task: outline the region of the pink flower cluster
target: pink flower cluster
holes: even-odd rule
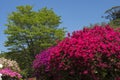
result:
[[[12,78],[16,78],[19,79],[23,77],[19,74],[20,73],[15,72],[8,68],[3,68],[5,69],[1,69],[0,72],[3,76],[8,76]]]
[[[76,31],[71,34],[73,35],[68,34],[68,37],[67,37],[56,45],[55,47],[51,48],[51,50],[49,50],[49,55],[47,60],[49,61],[46,61],[50,63],[46,65],[49,66],[49,73],[53,75],[54,79],[52,80],[114,80],[119,78],[120,76],[120,34],[119,29],[117,30],[115,30],[108,25],[104,26],[106,27],[99,26],[95,26],[92,28],[85,28],[82,30]],[[41,65],[44,63],[40,64]],[[37,56],[36,58],[38,58]]]
[[[41,52],[39,53],[41,54],[38,54],[35,56],[35,60],[33,62],[33,68],[35,69],[35,73],[36,77],[40,77],[42,75],[47,75],[47,74],[49,71],[49,60],[50,52],[51,48],[48,49]]]
[[[49,50],[46,50],[42,52],[41,53],[36,55],[35,58],[36,58],[33,62],[33,67],[36,69],[38,69],[44,65],[46,67],[47,66],[49,62],[48,61],[49,54]]]

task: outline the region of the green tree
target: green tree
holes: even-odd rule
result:
[[[105,18],[111,20],[109,21],[113,20],[120,19],[120,6],[115,6],[105,11],[105,14],[107,14],[107,16],[105,16]]]
[[[28,5],[25,6],[19,6],[17,7],[17,11],[11,13],[8,17],[8,23],[6,24],[7,28],[5,31],[5,34],[7,34],[7,41],[5,42],[5,46],[11,51],[8,53],[12,55],[14,52],[18,59],[17,60],[20,66],[27,74],[31,74],[31,67],[32,61],[33,61],[36,54],[40,51],[51,46],[56,44],[56,40],[60,40],[64,38],[65,32],[64,28],[60,28],[58,27],[61,22],[59,21],[61,20],[60,16],[56,15],[54,11],[52,9],[42,8],[41,10],[35,11],[34,11],[32,6]],[[15,59],[15,57],[13,56],[11,57]]]
[[[109,24],[112,26],[114,26],[114,28],[119,27],[120,25],[120,6],[115,6],[105,11],[106,16],[105,17],[105,18],[110,20]]]

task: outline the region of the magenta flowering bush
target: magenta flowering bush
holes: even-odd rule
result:
[[[105,27],[99,26],[95,26],[92,28],[85,28],[82,30],[73,32],[72,35],[68,34],[68,37],[67,37],[56,45],[56,46],[50,49],[48,53],[49,53],[49,56],[45,58],[47,58],[47,65],[41,64],[41,63],[38,65],[43,65],[46,67],[48,67],[47,70],[50,76],[51,74],[52,78],[51,80],[116,80],[120,79],[120,34],[119,29],[114,30],[114,29],[107,25]],[[44,62],[44,59],[39,58],[38,62],[43,60]],[[46,69],[46,68],[41,71],[44,73]],[[37,56],[36,59],[38,58]],[[42,55],[41,53],[40,55]],[[40,68],[40,66],[38,67]]]
[[[47,69],[47,65],[49,64],[48,60],[49,54],[50,53],[49,50],[46,50],[42,52],[41,53],[36,55],[35,58],[36,58],[33,63],[33,67],[36,69],[38,69],[44,65]]]
[[[49,78],[48,79],[49,75],[49,60],[50,52],[51,48],[48,49],[41,52],[35,56],[35,60],[33,62],[33,67],[35,70],[35,75],[38,77],[36,78],[47,79],[48,80]]]
[[[15,79],[19,79],[23,77],[19,74],[20,73],[15,72],[8,68],[3,68],[5,69],[1,69],[0,72],[3,76],[2,75],[3,79],[4,80],[8,79],[7,80],[9,79],[7,78],[11,79],[9,78]]]

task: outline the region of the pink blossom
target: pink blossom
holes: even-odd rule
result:
[[[19,79],[23,77],[19,74],[20,73],[15,72],[8,68],[3,68],[5,69],[1,69],[0,72],[2,74],[4,75],[2,76],[7,76],[17,78]]]

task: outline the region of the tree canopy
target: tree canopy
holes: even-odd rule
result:
[[[52,46],[56,44],[56,40],[62,40],[64,38],[65,32],[64,28],[60,28],[58,27],[61,22],[60,23],[61,18],[51,9],[46,8],[46,7],[41,9],[37,11],[34,11],[32,6],[28,5],[24,6],[18,6],[16,11],[12,12],[8,17],[8,23],[6,24],[7,28],[5,31],[5,34],[7,34],[7,41],[5,42],[5,46],[9,48],[10,52],[12,52],[18,54],[22,56],[18,61],[22,63],[20,63],[18,64],[22,64],[23,63],[19,60],[24,60],[24,65],[22,65],[22,68],[25,69],[29,69],[29,67],[30,67],[35,55],[40,51],[50,46]]]
[[[120,19],[120,6],[115,6],[105,11],[105,14],[107,14],[107,16],[105,16],[105,18],[111,20],[109,21],[113,20]]]
[[[105,14],[107,14],[107,16],[105,16],[105,18],[110,20],[109,24],[112,26],[114,26],[114,28],[119,27],[120,25],[120,6],[115,6],[105,11]]]

